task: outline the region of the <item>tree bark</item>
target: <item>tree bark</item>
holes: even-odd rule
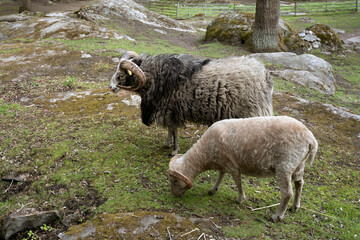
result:
[[[19,13],[20,13],[24,11],[29,11],[29,12],[33,11],[32,7],[32,3],[31,0],[22,0],[22,7],[21,5],[19,9]]]
[[[278,43],[278,26],[280,14],[280,0],[256,0],[256,8],[254,28],[253,33],[252,40],[253,50],[256,52],[270,52],[279,50]]]

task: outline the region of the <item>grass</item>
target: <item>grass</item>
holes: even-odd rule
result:
[[[206,15],[208,17],[215,17],[220,14],[226,12],[230,11],[251,12],[255,12],[255,5],[248,5],[229,3],[206,3],[202,2],[196,3],[189,3],[181,2],[178,5],[177,2],[171,1],[162,2],[147,4],[143,5],[151,10],[161,14],[169,16],[173,18],[187,18],[202,14]],[[355,12],[356,6],[355,1],[345,1],[323,2],[311,2],[307,1],[309,2],[297,3],[297,13],[304,13],[317,15],[320,14],[329,14],[348,12]],[[280,12],[286,14],[295,12],[293,5],[286,5],[284,4],[280,6]]]
[[[80,50],[85,51],[91,54],[97,54],[101,56],[120,56],[125,51],[130,49],[138,53],[143,53],[151,55],[166,53],[176,53],[178,54],[185,53],[204,58],[219,58],[244,52],[240,47],[234,46],[224,45],[220,43],[211,43],[199,42],[199,46],[198,50],[190,51],[187,49],[179,46],[175,46],[166,40],[159,39],[155,39],[149,47],[147,40],[134,43],[134,42],[127,40],[115,40],[93,39],[83,39],[79,40],[61,40],[65,45],[75,50]],[[104,67],[107,69],[113,67],[108,65]]]
[[[215,171],[203,172],[195,181],[194,188],[188,191],[183,198],[176,198],[170,192],[167,176],[169,150],[162,147],[168,132],[155,126],[147,127],[140,122],[140,110],[122,103],[120,97],[114,94],[92,95],[60,102],[56,106],[35,102],[33,107],[23,106],[16,100],[10,101],[0,100],[0,177],[10,174],[16,175],[27,174],[29,182],[14,183],[9,189],[10,182],[0,181],[0,216],[6,216],[25,206],[48,210],[59,209],[63,217],[78,211],[82,223],[102,213],[134,212],[142,210],[168,212],[174,212],[183,216],[190,216],[194,213],[219,220],[222,229],[218,233],[220,237],[247,239],[356,239],[360,227],[359,198],[359,139],[357,135],[360,131],[358,121],[343,118],[326,110],[320,103],[329,103],[348,108],[359,115],[359,54],[351,53],[345,58],[335,55],[328,56],[318,52],[312,52],[332,63],[338,80],[337,91],[334,96],[326,96],[301,86],[275,78],[275,89],[281,96],[274,94],[274,108],[277,115],[289,115],[303,120],[314,133],[320,144],[318,153],[313,166],[307,166],[301,207],[297,213],[287,212],[284,222],[275,224],[267,221],[277,207],[256,211],[250,209],[279,203],[280,193],[275,180],[271,178],[244,177],[243,186],[248,199],[244,204],[236,204],[236,186],[228,174],[219,190],[213,197],[206,194],[218,176]],[[204,43],[200,41],[198,50],[190,50],[160,39],[158,35],[139,34],[136,43],[126,40],[85,39],[81,40],[44,40],[45,44],[56,46],[60,43],[73,50],[81,50],[92,54],[95,59],[90,66],[92,75],[99,76],[112,73],[111,57],[120,55],[121,51],[130,49],[140,53],[156,54],[173,52],[178,53],[186,52],[201,57],[215,58],[242,53],[239,48],[218,43]],[[43,90],[51,88],[69,92],[68,86],[79,87],[101,92],[98,85],[84,82],[83,70],[71,72],[74,64],[68,64],[68,71],[63,74],[29,76],[30,83],[21,82]],[[202,126],[188,126],[180,130],[180,145],[182,154],[193,145],[206,128]],[[293,96],[311,100],[311,104],[301,105]],[[0,75],[11,75],[19,69],[0,70]],[[113,111],[105,110],[108,103],[117,103]],[[48,226],[55,229],[51,231],[60,233],[60,226]],[[57,67],[61,59],[51,60]]]
[[[306,23],[296,20],[302,16],[283,16],[282,18],[288,22],[293,27],[298,31],[304,30],[307,27],[309,27],[317,23],[325,24],[329,26],[334,29],[338,29],[345,30],[346,33],[352,33],[360,28],[360,13],[352,12],[348,13],[338,13],[318,14],[314,14],[306,15],[306,17],[310,17],[315,23]],[[343,21],[339,21],[340,18]]]

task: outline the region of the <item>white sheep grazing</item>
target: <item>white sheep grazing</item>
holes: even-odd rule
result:
[[[212,194],[217,191],[223,177],[226,172],[231,174],[237,186],[239,195],[236,202],[242,202],[245,198],[241,183],[241,174],[258,177],[267,177],[276,176],[277,181],[282,195],[280,204],[276,213],[271,217],[274,222],[282,220],[286,211],[289,202],[293,195],[291,181],[294,181],[295,189],[295,198],[291,210],[296,211],[300,206],[300,199],[302,190],[304,169],[306,160],[311,165],[317,151],[318,144],[311,131],[306,128],[304,124],[291,117],[281,116],[273,117],[270,116],[266,117],[258,117],[242,119],[232,119],[224,120],[214,123],[204,134],[193,147],[183,155],[178,154],[170,160],[168,171],[171,183],[171,191],[177,196],[181,197],[187,190],[191,188],[196,176],[202,172],[212,169],[220,170],[219,178],[208,194]]]

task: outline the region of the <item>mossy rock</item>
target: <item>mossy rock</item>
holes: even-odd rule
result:
[[[211,22],[211,23],[207,28],[205,39],[207,41],[218,41],[235,45],[239,45],[243,44],[251,50],[251,40],[253,31],[253,27],[255,20],[255,14],[249,13],[228,12],[220,15]],[[279,51],[290,51],[300,53],[306,52],[309,48],[309,44],[302,39],[298,34],[296,30],[294,29],[287,23],[280,18],[279,25],[279,33],[278,37],[279,47]]]
[[[312,31],[317,37],[321,39],[321,45],[334,50],[338,49],[341,45],[341,41],[336,32],[328,26],[324,24],[316,24],[312,26],[305,29],[311,31]]]
[[[212,21],[210,25],[207,28],[205,39],[207,41],[212,41],[217,40],[221,42],[224,42],[232,44],[244,44],[249,38],[249,32],[251,32],[255,19],[255,15],[251,13],[228,12],[220,15]]]

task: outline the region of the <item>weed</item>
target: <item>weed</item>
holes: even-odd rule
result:
[[[50,232],[54,230],[54,228],[45,224],[44,224],[39,228],[44,231]]]
[[[36,240],[40,238],[31,230],[30,229],[27,233],[27,237],[22,239],[23,240]]]
[[[62,83],[64,87],[66,87],[72,89],[76,86],[76,78],[74,77],[66,77],[63,81]]]

